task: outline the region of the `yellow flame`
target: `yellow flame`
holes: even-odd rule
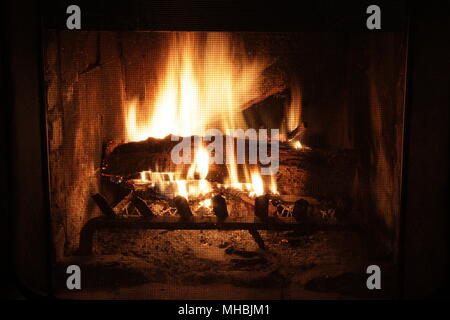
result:
[[[268,64],[266,59],[260,58],[249,58],[242,44],[232,38],[229,33],[212,32],[208,33],[184,32],[159,33],[166,42],[167,51],[165,64],[160,67],[161,71],[157,79],[148,84],[148,91],[155,94],[149,96],[156,97],[139,104],[134,100],[129,101],[126,106],[126,113],[127,136],[129,141],[137,141],[144,140],[149,137],[162,138],[170,134],[182,136],[197,135],[203,135],[208,127],[224,130],[228,128],[245,128],[245,122],[239,108],[247,102],[257,97],[262,79],[261,74]]]
[[[253,193],[257,196],[265,194],[264,193],[264,188],[263,181],[259,173],[255,172],[254,174],[253,172],[251,178],[252,180]]]
[[[204,179],[207,177],[209,165],[209,154],[208,152],[205,148],[201,147],[195,152],[194,162],[189,169],[188,174],[188,178],[194,178],[195,173],[199,174],[200,178],[200,179]]]
[[[205,200],[204,200],[200,202],[199,201],[199,206],[210,208],[212,203],[211,204],[211,199],[207,199]]]
[[[161,56],[165,59],[156,69],[156,78],[145,85],[145,101],[132,98],[124,105],[127,141],[141,141],[149,137],[163,138],[170,134],[181,136],[189,136],[194,135],[205,136],[206,130],[210,128],[218,129],[225,133],[227,129],[247,128],[240,107],[259,96],[263,81],[262,73],[268,65],[268,59],[261,57],[250,58],[242,43],[236,40],[230,33],[212,32],[205,33],[193,32],[165,32],[158,34],[162,41],[162,48],[166,48]],[[149,175],[151,183],[159,184],[161,188],[176,188],[175,193],[184,197],[209,193],[213,189],[206,179],[208,174],[209,153],[203,147],[195,152],[194,161],[185,176],[181,176],[180,172],[172,173],[172,176],[160,175],[156,172],[141,173],[141,179],[146,182]],[[264,185],[259,173],[251,175],[249,168],[243,168],[243,181],[239,180],[236,162],[233,155],[228,165],[229,177],[227,183],[235,187],[258,195],[264,193]],[[290,128],[298,122],[298,104],[297,100],[290,107],[289,111],[293,120],[286,125]],[[273,180],[270,184],[271,193],[277,188]]]
[[[285,122],[286,122],[286,128],[288,132],[292,131],[298,127],[301,122],[301,113],[302,109],[301,100],[301,94],[300,96],[301,91],[299,86],[297,82],[291,84],[291,100],[289,105],[287,106]]]
[[[209,169],[209,153],[204,147],[200,147],[195,154],[194,163],[190,167],[188,171],[188,179],[195,179],[189,183],[188,188],[188,195],[198,195],[205,194],[211,191],[211,187],[209,182],[206,179]],[[195,174],[199,174],[199,179],[195,180],[196,178]]]
[[[183,197],[188,198],[188,194],[186,186],[186,180],[178,180],[176,181],[177,187],[177,194]]]
[[[271,175],[270,177],[271,179],[270,188],[270,192],[273,194],[278,194],[276,178],[275,175]]]

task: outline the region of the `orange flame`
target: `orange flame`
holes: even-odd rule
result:
[[[239,107],[257,96],[261,80],[260,74],[267,66],[267,59],[259,58],[249,59],[241,43],[234,41],[228,33],[211,32],[206,34],[206,41],[201,37],[202,33],[188,32],[172,32],[163,34],[167,37],[168,52],[166,64],[161,68],[161,76],[156,84],[155,101],[147,101],[140,106],[135,99],[130,101],[126,105],[126,113],[127,136],[129,141],[137,141],[144,140],[149,137],[162,138],[170,134],[181,136],[199,135],[204,136],[205,130],[209,127],[224,130],[230,128],[245,128],[245,122]],[[145,111],[152,111],[139,113],[138,109]]]
[[[170,134],[181,136],[199,135],[204,136],[207,129],[212,128],[226,132],[227,129],[246,128],[245,122],[240,107],[258,96],[262,79],[262,72],[268,65],[268,60],[262,57],[250,58],[241,43],[237,41],[228,33],[213,32],[209,33],[181,32],[159,33],[166,42],[167,51],[166,60],[160,68],[159,77],[148,86],[148,91],[153,93],[152,98],[140,103],[137,99],[130,99],[125,106],[125,122],[128,141],[141,141],[149,137],[163,138]],[[164,190],[186,197],[206,194],[212,190],[210,183],[206,180],[209,164],[209,155],[207,150],[202,147],[194,154],[194,161],[190,167],[186,177],[180,177],[178,172],[170,176],[148,172],[141,175],[141,180],[147,183],[149,177],[151,182],[157,184]],[[250,173],[249,168],[244,168],[245,181],[239,181],[236,164],[234,160],[229,166],[229,186],[248,191],[253,195],[264,194],[264,183],[259,173]],[[291,107],[295,119],[288,123],[289,128],[295,125],[297,115],[295,106]],[[269,189],[276,194],[276,182],[272,178]],[[202,204],[209,207],[211,201],[207,201]],[[168,185],[176,186],[175,190],[170,189]]]
[[[257,196],[264,194],[264,188],[263,181],[261,177],[258,173],[253,173],[252,176],[252,183],[253,189],[252,193],[253,193]]]

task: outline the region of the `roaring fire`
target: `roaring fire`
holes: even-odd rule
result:
[[[268,65],[268,60],[262,57],[250,58],[242,43],[237,41],[228,33],[213,32],[209,33],[181,32],[159,33],[165,42],[163,46],[168,51],[161,55],[167,59],[159,68],[157,79],[148,84],[145,101],[131,100],[125,106],[126,130],[128,141],[141,141],[149,137],[163,138],[170,134],[179,136],[204,135],[207,129],[212,128],[226,132],[226,129],[247,128],[240,107],[257,96],[262,80],[261,73]],[[157,184],[164,191],[187,197],[208,194],[213,188],[207,180],[209,161],[208,151],[202,147],[196,151],[194,161],[185,177],[173,173],[141,172],[141,181]],[[228,164],[229,178],[227,186],[246,191],[254,195],[259,195],[268,190],[273,193],[277,193],[276,182],[273,176],[265,191],[263,180],[258,171],[251,174],[249,169],[244,173],[247,181],[239,181],[236,163]],[[212,203],[209,199],[200,204],[209,207]],[[287,124],[289,128],[294,126],[291,121]],[[172,190],[174,185],[177,190]]]
[[[229,33],[210,32],[205,34],[192,32],[171,32],[163,34],[167,43],[167,61],[161,68],[161,73],[157,83],[153,83],[147,88],[150,92],[154,89],[154,99],[149,99],[140,105],[136,100],[130,101],[126,107],[126,120],[128,141],[135,141],[144,140],[149,137],[162,138],[170,134],[181,136],[198,135],[204,135],[206,129],[213,128],[224,130],[230,128],[245,128],[245,123],[239,107],[257,96],[261,79],[261,72],[269,65],[264,58],[249,58],[241,43],[234,41]]]

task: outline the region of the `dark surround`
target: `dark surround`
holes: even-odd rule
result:
[[[419,15],[417,11],[413,11],[411,27],[409,58],[409,82],[407,88],[407,107],[404,174],[403,248],[404,284],[404,295],[409,298],[414,297],[432,295],[439,287],[441,295],[448,297],[449,275],[449,228],[450,224],[447,206],[449,179],[448,170],[449,96],[448,87],[449,79],[447,70],[449,63],[449,41],[442,41],[447,36],[444,30],[446,22],[448,28],[448,18],[436,14],[439,9],[439,5],[432,5]]]
[[[341,1],[336,0],[263,2],[258,1],[220,0],[215,1],[197,0],[180,1],[170,0],[117,2],[113,5],[107,0],[88,1],[84,0],[75,2],[86,10],[83,20],[85,30],[155,30],[174,31],[178,30],[203,31],[270,31],[274,32],[283,31],[366,31],[365,20],[365,9],[372,4],[377,4],[383,7],[383,31],[398,31],[405,26],[407,15],[406,1],[402,0],[388,1]],[[65,17],[58,15],[63,12],[72,1],[48,1],[43,4],[43,22],[45,27],[50,28],[65,29]]]
[[[12,249],[9,281],[11,281],[14,289],[13,294],[28,294],[32,297],[38,295],[47,295],[50,281],[49,272],[50,253],[48,249],[48,224],[49,220],[47,206],[48,202],[47,193],[48,188],[47,179],[45,137],[45,131],[41,121],[44,117],[42,106],[41,86],[40,41],[38,7],[36,2],[19,3],[12,1],[4,4],[5,8],[2,12],[2,22],[5,26],[2,31],[2,41],[6,50],[1,53],[5,55],[3,69],[9,91],[4,96],[9,103],[2,112],[6,111],[9,131],[5,137],[10,137],[8,154],[9,158],[8,170],[10,179],[7,190],[10,210],[3,212],[10,224],[2,224],[2,233],[6,234],[9,245]]]
[[[404,200],[402,243],[404,297],[428,296],[443,285],[447,279],[448,261],[448,218],[445,214],[444,200],[448,186],[448,94],[446,87],[448,80],[443,71],[448,55],[448,48],[442,48],[446,35],[442,33],[446,19],[434,16],[442,9],[438,6],[429,8],[413,8],[412,12],[409,57],[407,108],[406,148]],[[45,136],[42,126],[44,117],[42,110],[40,59],[41,55],[38,11],[35,3],[31,2],[27,5],[10,1],[6,6],[2,22],[6,25],[1,37],[6,49],[1,52],[2,64],[1,81],[12,89],[3,96],[9,104],[3,111],[12,122],[6,122],[4,128],[8,128],[11,141],[4,147],[12,155],[6,168],[11,169],[11,180],[5,187],[7,196],[3,213],[13,225],[4,224],[5,248],[13,247],[13,261],[10,270],[18,276],[18,283],[36,293],[45,294],[49,286],[48,265],[50,254],[48,247],[47,182]],[[170,6],[167,15],[162,18],[160,26],[175,25],[176,29],[204,26],[214,20],[194,18],[188,14],[171,16]],[[299,27],[292,20],[282,25],[287,29]],[[223,28],[225,21],[218,20],[218,29]],[[326,7],[333,6],[333,2],[320,2]],[[228,12],[232,12],[237,5],[228,5]],[[417,12],[421,12],[421,19],[416,18]],[[244,20],[250,25],[252,18]],[[331,23],[330,28],[337,27]],[[136,8],[131,5],[125,8]]]

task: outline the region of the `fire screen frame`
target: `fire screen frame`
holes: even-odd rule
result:
[[[17,244],[20,249],[16,254],[16,264],[19,276],[26,286],[36,292],[49,293],[50,272],[48,267],[53,258],[46,233],[49,226],[48,212],[47,178],[45,131],[41,129],[43,124],[42,109],[43,104],[42,87],[40,29],[34,27],[40,24],[38,17],[30,11],[21,19],[7,20],[9,28],[12,32],[7,57],[11,63],[8,69],[13,80],[10,85],[14,90],[7,100],[14,103],[15,108],[11,112],[14,117],[13,153],[16,160],[12,177],[15,181],[14,192],[14,202],[20,203],[14,216]],[[446,135],[437,138],[432,127],[445,128],[445,111],[442,107],[442,96],[431,94],[434,92],[427,82],[436,79],[436,75],[430,75],[427,70],[431,51],[419,50],[424,43],[433,47],[439,38],[437,35],[430,38],[431,27],[426,28],[417,20],[413,20],[412,28],[413,32],[408,34],[410,45],[408,59],[414,61],[413,69],[408,70],[407,115],[405,143],[408,151],[405,155],[408,163],[412,163],[407,171],[403,170],[403,180],[408,184],[402,198],[402,215],[408,217],[401,224],[400,264],[403,291],[406,296],[416,296],[432,290],[438,285],[431,275],[423,271],[428,269],[426,261],[440,265],[441,259],[427,253],[434,250],[413,251],[414,244],[421,243],[423,248],[445,247],[445,231],[439,227],[445,219],[439,214],[442,210],[441,203],[445,182],[435,178],[436,189],[429,191],[416,182],[425,178],[418,173],[418,163],[425,163],[436,176],[443,172],[448,172],[445,161],[436,163],[429,161],[430,154],[436,159],[445,159]],[[432,212],[437,213],[430,217],[426,215],[416,200],[425,196],[431,201]],[[423,147],[437,143],[444,148],[421,148],[415,142],[419,136]],[[27,194],[35,195],[36,202],[27,206]],[[420,221],[429,220],[424,230],[417,232]],[[12,5],[13,13],[21,10],[17,5]],[[432,118],[434,125],[422,120]],[[31,243],[22,239],[28,238],[36,240]],[[38,157],[28,157],[29,151]],[[427,103],[428,97],[432,97],[432,104]],[[31,93],[28,96],[20,93],[26,91]],[[438,60],[444,61],[443,52]],[[32,26],[25,31],[23,25]],[[35,222],[31,229],[30,218]],[[425,112],[425,104],[431,107]],[[427,239],[431,234],[436,235],[431,239]],[[443,117],[435,117],[438,112]],[[31,36],[29,30],[35,30]],[[430,114],[430,108],[436,112]],[[24,47],[31,49],[23,51]],[[28,255],[23,252],[33,252]],[[436,270],[446,270],[441,267]],[[25,77],[17,75],[30,75]],[[31,118],[30,111],[34,114]]]

